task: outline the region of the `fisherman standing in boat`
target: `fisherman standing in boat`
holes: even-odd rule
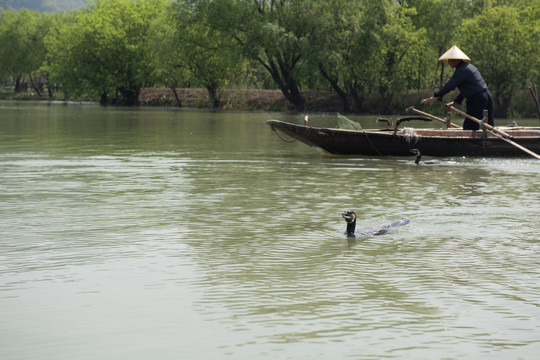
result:
[[[458,87],[459,93],[453,101],[446,104],[447,107],[462,103],[463,99],[466,99],[466,113],[478,119],[482,119],[484,109],[488,109],[488,124],[494,127],[493,108],[493,99],[484,80],[476,67],[465,61],[470,61],[469,57],[455,45],[439,58],[439,61],[447,61],[451,67],[456,69],[453,75],[445,85],[432,97],[421,100],[421,104],[428,104],[441,99],[446,94]],[[463,129],[468,130],[479,130],[479,124],[469,119],[465,119],[463,125]]]

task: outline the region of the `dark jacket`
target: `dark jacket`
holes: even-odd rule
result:
[[[485,82],[477,68],[471,64],[462,61],[456,68],[454,74],[450,79],[439,91],[434,94],[435,97],[442,98],[443,96],[457,87],[460,93],[458,95],[454,100],[457,103],[461,104],[464,98],[469,98],[488,89]]]

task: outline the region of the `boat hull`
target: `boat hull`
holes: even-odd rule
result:
[[[408,128],[395,130],[391,129],[371,130],[352,130],[312,127],[288,123],[277,120],[268,120],[267,124],[274,130],[280,131],[308,145],[320,148],[332,154],[349,155],[407,156],[412,156],[411,149],[419,149],[423,155],[447,157],[458,156],[485,157],[505,157],[528,156],[525,152],[513,145],[491,134],[478,131],[455,129],[412,129]],[[540,153],[540,128],[504,128],[505,132],[512,136],[512,141],[536,153]]]

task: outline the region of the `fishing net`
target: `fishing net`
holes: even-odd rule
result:
[[[353,121],[342,115],[338,113],[338,129],[357,130],[362,130],[362,127],[360,123]]]

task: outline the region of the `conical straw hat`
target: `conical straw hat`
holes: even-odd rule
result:
[[[462,51],[456,46],[454,45],[446,52],[439,58],[439,61],[447,61],[452,59],[459,60],[470,61],[470,58]]]

